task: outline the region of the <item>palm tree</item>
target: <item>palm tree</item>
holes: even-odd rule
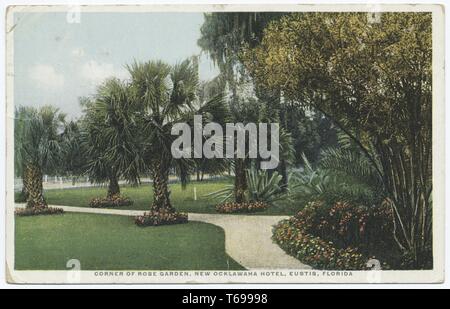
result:
[[[223,105],[223,96],[216,96],[201,106],[197,105],[198,75],[198,69],[194,62],[188,59],[174,66],[158,61],[151,61],[143,63],[136,62],[128,67],[131,77],[131,86],[135,102],[136,120],[139,128],[141,140],[138,144],[143,145],[143,157],[153,181],[153,202],[151,209],[157,212],[162,211],[175,212],[170,200],[170,192],[168,186],[169,172],[174,162],[171,152],[171,144],[176,137],[171,134],[171,128],[176,123],[183,122],[188,123],[192,122],[194,114],[216,114],[212,110]]]
[[[39,110],[29,107],[20,107],[16,112],[16,153],[16,158],[22,169],[23,180],[23,184],[25,188],[27,204],[27,208],[47,208],[48,206],[43,194],[42,176],[44,172],[51,173],[57,169],[58,164],[61,153],[61,134],[65,120],[65,115],[59,112],[57,108],[50,106],[43,106]]]
[[[199,84],[197,95],[197,109],[207,111],[207,115],[203,121],[210,121],[214,120],[214,122],[218,123],[224,127],[226,123],[231,121],[231,117],[228,104],[223,100],[210,101],[217,97],[223,97],[224,90],[221,84],[220,76],[208,81],[204,81]],[[230,160],[222,158],[195,158],[194,161],[194,168],[193,170],[196,174],[197,181],[203,181],[204,175],[205,173],[215,175],[221,174],[230,168]],[[211,106],[211,102],[216,102],[216,106]],[[207,137],[203,137],[203,141],[204,143]],[[224,138],[223,143],[227,140]]]
[[[99,88],[95,96],[90,100],[85,100],[84,104],[85,108],[85,116],[82,122],[83,128],[83,143],[87,150],[87,155],[89,159],[87,165],[87,171],[92,181],[103,183],[105,181],[109,182],[107,195],[107,199],[120,194],[119,179],[121,176],[132,182],[139,182],[139,172],[142,168],[143,162],[140,157],[139,146],[136,142],[137,128],[133,118],[133,109],[132,95],[128,84],[117,79],[113,78],[105,81]]]
[[[87,159],[86,154],[82,140],[82,134],[79,121],[72,120],[65,123],[64,128],[62,135],[62,144],[61,142],[62,153],[60,165],[60,173],[68,176],[72,176],[73,185],[77,177],[83,174],[85,165]]]

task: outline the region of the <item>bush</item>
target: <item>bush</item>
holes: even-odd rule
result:
[[[48,207],[28,207],[26,208],[16,209],[15,211],[15,215],[20,216],[28,216],[45,215],[49,215],[60,214],[64,213],[64,210],[60,208]]]
[[[186,223],[188,222],[188,213],[181,213],[170,211],[163,210],[157,211],[152,210],[148,212],[144,213],[144,215],[135,217],[135,224],[142,227],[149,226],[153,226],[166,225]]]
[[[295,219],[291,219],[282,221],[274,227],[272,239],[285,251],[298,259],[302,262],[316,269],[343,270],[358,270],[367,269],[365,264],[368,259],[354,249],[350,248],[342,249],[335,248],[332,242],[327,242],[320,238],[307,233],[303,229],[298,227]]]
[[[309,204],[295,216],[276,225],[273,231],[273,240],[283,249],[303,262],[313,267],[323,269],[345,270],[366,269],[365,263],[371,258],[375,258],[372,252],[377,252],[379,247],[390,247],[395,246],[391,243],[392,227],[392,214],[387,204],[383,204],[379,207],[368,208],[363,206],[354,206],[348,203],[339,202],[331,205],[319,202]],[[384,268],[388,267],[385,263]]]
[[[93,208],[106,208],[124,206],[129,206],[133,204],[133,201],[127,197],[118,194],[116,195],[111,196],[113,197],[99,198],[95,198],[90,201],[89,206]]]
[[[269,204],[273,204],[280,200],[287,199],[287,194],[283,191],[282,184],[282,177],[277,171],[273,171],[271,175],[265,170],[257,170],[253,165],[251,168],[246,170],[246,175],[248,186],[247,192],[249,201],[258,201],[263,202]]]
[[[220,213],[250,213],[262,211],[266,210],[268,207],[267,203],[257,201],[252,201],[254,202],[245,202],[241,203],[231,202],[227,202],[216,206],[216,211]]]
[[[363,155],[348,150],[336,149],[329,149],[322,153],[318,166],[313,167],[306,157],[303,154],[304,167],[304,171],[292,173],[289,185],[293,200],[298,201],[304,201],[304,205],[309,202],[320,200],[329,203],[344,201],[354,204],[359,204],[371,206],[381,204],[384,195],[380,190],[382,186],[375,171],[370,165],[367,160]]]
[[[331,241],[340,247],[352,246],[367,249],[377,244],[386,243],[390,243],[393,231],[392,219],[392,213],[390,207],[384,203],[378,207],[355,206],[347,202],[339,202],[331,204],[327,204],[322,202],[315,202],[309,204],[304,210],[298,213],[295,217],[299,225],[304,226],[308,232],[329,241]]]
[[[282,176],[277,171],[273,171],[270,176],[266,170],[258,170],[252,165],[250,169],[245,170],[248,187],[245,192],[245,197],[247,201],[254,202],[262,202],[271,205],[275,205],[279,202],[288,199],[287,188],[282,188]],[[233,199],[235,194],[235,185],[228,185],[223,188],[204,196],[218,199],[219,203],[224,203]]]

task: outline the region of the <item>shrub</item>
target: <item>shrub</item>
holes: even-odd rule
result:
[[[227,202],[216,206],[216,211],[222,213],[249,213],[263,211],[267,209],[268,205],[263,202],[255,201],[253,202],[245,202],[241,203],[231,202]]]
[[[26,208],[16,209],[15,211],[15,215],[20,216],[29,216],[44,215],[48,215],[61,214],[65,212],[62,208],[46,207],[28,207]]]
[[[365,269],[365,262],[372,258],[376,247],[390,242],[392,231],[392,213],[386,204],[376,207],[369,208],[361,206],[354,206],[348,203],[339,202],[330,205],[322,202],[317,202],[309,204],[295,216],[276,225],[273,231],[273,240],[283,249],[303,262],[313,267],[324,269],[344,270]],[[388,267],[385,263],[384,268]]]
[[[287,198],[287,194],[283,191],[282,184],[282,177],[277,171],[273,171],[270,177],[266,170],[257,170],[253,165],[251,168],[246,170],[246,174],[248,185],[248,200],[253,201],[260,201],[268,204],[272,204],[280,200]]]
[[[157,211],[152,210],[148,212],[145,212],[144,215],[135,217],[135,224],[142,227],[149,226],[153,226],[166,225],[186,223],[188,222],[188,213],[182,213],[170,211],[163,210]]]
[[[124,206],[129,206],[133,204],[133,201],[127,197],[118,194],[116,195],[111,196],[113,197],[99,198],[95,198],[90,201],[89,206],[93,208],[106,208]]]
[[[272,239],[284,250],[289,254],[295,257],[304,263],[316,269],[343,270],[356,270],[367,269],[365,264],[368,259],[352,248],[341,249],[335,248],[332,242],[327,242],[320,238],[307,233],[304,229],[298,227],[294,219],[283,220],[274,227],[274,233]]]
[[[258,170],[252,165],[250,169],[245,170],[248,188],[246,189],[245,194],[246,200],[253,202],[263,202],[269,205],[273,205],[282,200],[286,200],[288,196],[287,188],[282,188],[282,176],[277,171],[273,171],[270,177],[266,170]],[[219,203],[223,203],[234,198],[235,189],[235,185],[228,185],[223,188],[214,192],[204,195],[207,197],[211,197],[219,200]]]
[[[357,153],[349,150],[335,149],[329,149],[322,153],[318,166],[314,167],[303,154],[303,160],[305,165],[303,171],[292,173],[289,185],[293,200],[309,202],[320,200],[329,203],[344,201],[354,204],[359,204],[371,206],[381,204],[383,195],[380,190],[381,185],[374,170],[363,155]]]
[[[339,202],[331,204],[327,204],[322,202],[315,202],[309,204],[304,210],[300,212],[295,216],[299,225],[303,226],[307,229],[308,233],[315,235],[332,242],[341,247],[351,246],[363,248],[369,247],[382,242],[390,242],[392,233],[392,213],[390,207],[384,203],[378,207],[355,206],[347,202]]]

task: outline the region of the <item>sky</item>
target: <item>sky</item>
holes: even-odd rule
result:
[[[200,28],[203,22],[203,13],[108,13],[82,13],[78,22],[68,22],[67,13],[15,13],[14,44],[14,100],[16,106],[23,105],[40,106],[48,104],[56,106],[70,118],[75,118],[81,115],[81,109],[78,98],[93,94],[97,86],[108,77],[117,77],[123,79],[129,76],[125,65],[136,61],[161,60],[173,65],[189,57],[200,54],[202,50],[197,45],[197,41],[200,36]],[[209,80],[219,73],[218,69],[204,52],[199,61],[200,80]]]

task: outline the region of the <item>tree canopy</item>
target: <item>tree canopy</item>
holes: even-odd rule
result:
[[[384,189],[391,202],[395,213],[396,239],[401,248],[411,251],[417,261],[431,241],[431,112],[432,107],[431,52],[431,13],[382,13],[381,23],[372,23],[365,13],[303,13],[290,15],[270,24],[266,29],[261,44],[255,48],[247,50],[244,55],[246,65],[255,80],[269,89],[280,89],[286,97],[304,105],[311,106],[324,114],[357,143],[365,154],[369,158],[383,180]]]

